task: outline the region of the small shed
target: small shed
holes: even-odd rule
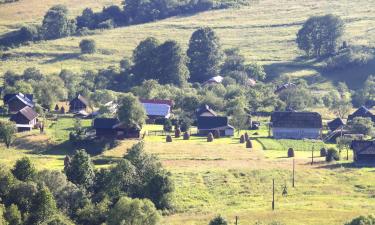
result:
[[[10,113],[16,113],[27,106],[33,108],[34,106],[34,104],[32,100],[32,95],[25,95],[21,93],[17,93],[19,94],[8,94],[4,96],[3,101],[4,99],[4,104],[7,104]]]
[[[337,118],[333,120],[328,122],[327,125],[330,130],[330,131],[334,131],[338,129],[341,129],[344,125],[345,127],[345,125],[344,121],[340,118]]]
[[[16,123],[17,128],[18,132],[27,131],[31,131],[37,124],[37,120],[38,114],[31,108],[32,107],[26,106],[15,114],[11,116],[10,120]]]
[[[140,136],[140,130],[142,130],[138,127],[132,127],[132,128],[124,126],[117,118],[96,118],[93,123],[93,128],[95,129],[97,138],[98,137],[113,138],[119,139],[130,138],[139,138]]]
[[[217,115],[215,111],[206,104],[203,105],[196,110],[196,115],[197,119],[199,117],[216,117]]]
[[[371,118],[372,121],[375,122],[375,117],[371,111],[366,107],[364,106],[362,106],[355,111],[355,112],[348,116],[348,121],[352,121],[354,118],[358,117]]]
[[[221,137],[222,136],[233,136],[234,134],[234,127],[228,124],[228,117],[223,117],[219,116],[213,117],[201,116],[203,117],[198,117],[197,124],[198,130],[198,134],[201,135],[206,135],[211,132],[212,133],[216,132],[214,131],[219,131]]]
[[[70,101],[69,106],[69,112],[73,113],[77,113],[82,111],[86,111],[86,110],[89,105],[89,104],[88,100],[81,95],[78,95],[78,96]]]
[[[318,139],[321,137],[322,127],[322,119],[320,114],[315,112],[275,112],[271,114],[271,119],[272,133],[274,138],[279,139]]]
[[[202,83],[203,87],[205,85],[214,84],[218,84],[222,83],[222,82],[224,78],[222,76],[218,75],[218,76],[213,77],[206,81]]]
[[[353,149],[354,157],[354,162],[358,164],[362,164],[366,165],[375,166],[375,140],[353,140],[351,146],[352,151]]]

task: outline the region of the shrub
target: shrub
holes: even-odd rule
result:
[[[240,138],[240,143],[245,143],[245,139],[244,135],[241,135]]]
[[[224,218],[219,215],[220,216],[218,216],[214,218],[210,221],[209,225],[228,225],[228,223]]]
[[[212,132],[208,133],[207,140],[207,142],[212,142],[214,139],[214,137],[212,133],[210,133]]]
[[[246,141],[246,148],[253,148],[253,146],[251,140],[250,139]]]
[[[365,65],[371,60],[374,58],[373,54],[371,53],[369,49],[363,48],[356,48],[352,47],[350,48],[344,49],[341,51],[336,55],[332,57],[328,58],[325,64],[325,68],[328,70],[341,70],[351,66],[351,67],[356,66],[361,66]]]
[[[84,54],[92,54],[96,52],[96,44],[94,40],[90,39],[84,39],[80,42],[79,46],[81,50],[81,53]]]
[[[172,136],[171,135],[167,135],[166,138],[166,142],[172,142]]]
[[[214,132],[214,138],[216,139],[220,138],[220,131],[216,130]]]
[[[173,125],[172,127],[172,122],[168,119],[167,118],[164,122],[163,126],[163,130],[166,132],[168,132],[172,131]]]
[[[338,152],[337,149],[333,148],[331,148],[327,150],[326,159],[327,162],[338,161],[340,160],[340,157]]]
[[[180,128],[176,126],[175,129],[175,138],[180,138],[181,134],[181,132]]]
[[[183,140],[189,140],[190,138],[190,136],[188,132],[185,132],[183,136]]]
[[[370,215],[368,216],[360,216],[356,218],[354,218],[351,222],[344,224],[347,225],[371,225],[375,224],[375,217],[374,215]]]
[[[326,157],[327,153],[327,150],[325,148],[321,148],[320,153],[321,158],[322,157]]]
[[[295,155],[294,150],[293,148],[289,148],[288,150],[288,154],[287,152],[289,158],[292,157],[296,156]]]
[[[98,24],[98,28],[101,29],[110,29],[114,28],[114,25],[113,20],[109,19],[109,20],[104,21]]]

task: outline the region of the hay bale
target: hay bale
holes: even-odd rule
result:
[[[220,138],[220,131],[216,130],[214,132],[214,138],[216,139]]]
[[[323,148],[320,150],[320,157],[326,157],[327,153],[327,149]]]
[[[329,148],[327,151],[326,160],[327,162],[338,161],[340,160],[340,156],[338,151],[336,150],[338,149],[333,148]]]
[[[172,142],[172,136],[171,135],[167,135],[166,138],[166,142]]]
[[[247,140],[246,143],[246,148],[253,148],[253,146],[251,140]]]
[[[240,141],[241,145],[243,143],[245,143],[245,139],[244,135],[241,135],[240,137]]]
[[[213,134],[210,132],[209,134],[208,132],[207,141],[208,142],[213,142],[214,138]]]
[[[175,130],[175,138],[180,138],[181,134],[181,131],[179,127],[176,127]]]
[[[187,132],[186,131],[183,135],[183,140],[189,140],[190,138],[190,134]]]
[[[250,140],[248,133],[246,132],[244,135],[246,143],[249,139]]]
[[[295,155],[294,150],[293,148],[289,148],[287,153],[289,158],[292,157],[296,156]]]

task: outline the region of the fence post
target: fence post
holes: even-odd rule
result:
[[[275,181],[273,178],[272,187],[272,209],[274,212],[275,206],[275,197],[274,199],[275,194],[274,181]]]

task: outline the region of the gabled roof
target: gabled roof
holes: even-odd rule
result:
[[[169,105],[171,107],[173,107],[174,103],[173,100],[169,100],[153,99],[140,99],[141,104],[142,103],[156,104],[160,104],[164,105],[162,104]]]
[[[322,119],[320,114],[315,112],[274,112],[271,116],[271,122],[273,127],[288,128],[322,128]]]
[[[228,117],[198,117],[197,125],[199,130],[213,130],[220,129],[233,128],[232,126],[228,124]]]
[[[8,101],[14,97],[18,95],[21,97],[25,98],[26,99],[31,102],[33,101],[33,95],[31,94],[14,93],[13,93],[9,94],[6,94],[3,99],[4,103],[4,104],[8,104]]]
[[[362,106],[355,111],[355,112],[348,116],[348,120],[351,120],[356,117],[371,117],[375,116],[369,111],[369,109],[364,106]]]
[[[340,128],[345,125],[345,124],[341,118],[337,118],[327,123],[327,125],[331,131],[334,131],[338,129],[339,128]]]
[[[351,145],[351,149],[353,149],[357,155],[375,155],[375,140],[353,140]]]
[[[162,116],[169,119],[171,110],[171,105],[173,105],[173,102],[170,100],[148,100],[143,99],[141,102],[145,109],[147,115],[150,116]]]
[[[216,84],[222,83],[222,82],[224,78],[222,76],[218,75],[218,76],[213,77],[203,83],[203,85],[204,85],[212,83],[218,83]]]
[[[278,86],[274,92],[275,94],[279,93],[284,90],[287,89],[296,87],[296,84],[289,82],[291,83],[286,83],[280,86]]]
[[[74,104],[75,101],[79,101],[84,104],[84,105],[89,106],[89,103],[86,98],[79,94],[78,96],[70,101],[70,105]]]
[[[25,107],[12,116],[11,119],[12,121],[16,121],[16,118],[20,116],[21,115],[27,119],[27,120],[31,121],[38,117],[38,115],[31,107],[27,106]]]
[[[112,129],[116,126],[115,125],[119,124],[119,120],[116,118],[97,118],[94,120],[93,127],[96,129]]]
[[[204,113],[207,112],[211,113],[213,116],[217,116],[216,112],[212,109],[206,104],[203,105],[197,109],[196,110],[196,116],[198,117]]]
[[[9,104],[11,102],[15,100],[18,100],[25,104],[25,105],[30,107],[34,107],[34,103],[32,101],[32,95],[25,95],[21,93],[17,93],[19,94],[9,94],[5,96],[4,97],[4,102],[5,104]]]

